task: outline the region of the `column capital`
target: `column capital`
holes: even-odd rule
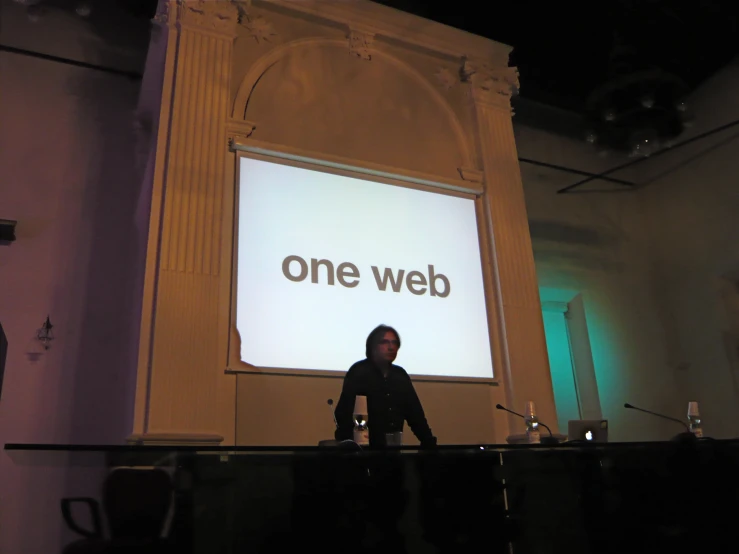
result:
[[[154,21],[160,25],[166,25],[170,27],[176,26],[180,29],[189,29],[232,39],[236,38],[240,16],[238,7],[233,3],[214,0],[160,0]]]
[[[169,0],[159,0],[155,14],[151,21],[151,37],[152,43],[157,44],[161,41],[162,36],[166,36],[165,32],[174,27],[176,20],[176,7],[174,2]]]
[[[519,86],[519,75],[516,67],[492,67],[486,64],[473,61],[463,58],[460,70],[460,79],[470,85],[470,96],[475,105],[484,105],[507,110],[511,110],[510,101],[512,97],[518,94]]]
[[[364,60],[372,60],[372,51],[375,37],[374,33],[365,29],[350,25],[348,31],[347,38],[350,52],[354,55]]]

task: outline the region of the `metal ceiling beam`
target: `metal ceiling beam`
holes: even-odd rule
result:
[[[8,52],[14,54],[26,56],[83,68],[90,69],[107,73],[126,77],[133,80],[142,80],[142,74],[134,71],[128,71],[110,67],[102,66],[85,62],[42,53],[0,44],[0,52]]]
[[[549,163],[518,157],[519,162],[537,166],[544,167],[578,175],[585,176],[627,186],[636,186],[636,183],[620,179],[603,176],[599,176],[594,173]]]
[[[691,143],[702,139],[735,126],[739,124],[739,119],[731,122],[690,138],[671,147],[660,150],[648,157],[639,158],[625,163],[605,171],[599,174],[591,176],[561,189],[557,191],[557,194],[562,194],[570,192],[574,189],[594,180],[602,178],[618,171],[645,161],[676,150]]]

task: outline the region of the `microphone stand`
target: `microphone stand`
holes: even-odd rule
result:
[[[690,430],[690,426],[682,420],[661,414],[648,410],[634,406],[629,403],[624,403],[624,408],[639,411],[677,423],[685,427],[685,432],[682,432],[675,436],[672,440],[679,441],[694,441],[698,439]]]
[[[542,437],[541,440],[542,444],[557,444],[560,442],[555,438],[554,438],[550,428],[545,424],[539,421],[538,424],[546,429],[549,433],[549,437]],[[505,411],[517,416],[525,420],[525,416],[509,409],[505,407],[500,404],[496,404],[496,409]]]
[[[319,441],[319,447],[337,447],[342,445],[342,442],[338,441],[334,439],[327,439]],[[328,405],[331,410],[333,419],[335,424],[335,427],[338,431],[338,423],[336,419],[335,412],[333,408],[333,400],[334,399],[330,398],[326,401]]]
[[[335,412],[333,408],[333,400],[334,399],[330,398],[326,401],[331,410],[333,419],[335,424],[335,428],[338,430],[339,427],[336,419]]]

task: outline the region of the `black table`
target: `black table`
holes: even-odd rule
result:
[[[187,447],[38,445],[6,444],[5,449],[18,464],[163,468],[171,475],[175,499],[167,540],[160,542],[157,552],[220,553],[372,552],[453,553],[631,553],[704,552],[733,550],[739,491],[734,475],[739,468],[739,441],[704,441],[540,446],[514,445],[447,446],[425,451],[406,447],[391,450],[251,447]],[[128,475],[124,492],[107,491],[108,504],[121,496],[136,497],[128,521],[156,517],[142,507],[155,505],[153,485],[135,492]]]

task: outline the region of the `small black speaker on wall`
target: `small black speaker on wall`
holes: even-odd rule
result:
[[[0,324],[0,400],[2,397],[2,393],[4,372],[7,354],[7,341],[1,322]]]
[[[15,220],[0,219],[0,244],[8,244],[16,240],[15,230],[17,223]]]

